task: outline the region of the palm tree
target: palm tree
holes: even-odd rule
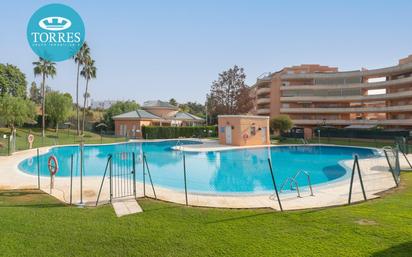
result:
[[[38,61],[31,63],[35,66],[34,69],[34,74],[35,76],[40,75],[42,76],[41,93],[42,108],[42,137],[46,136],[45,135],[45,84],[46,80],[49,76],[53,78],[56,74],[56,66],[55,68],[56,63],[46,60],[40,57]]]
[[[84,64],[81,74],[86,80],[86,87],[84,97],[83,113],[82,126],[82,135],[84,134],[85,120],[86,108],[86,104],[87,96],[89,95],[88,90],[88,85],[90,80],[94,78],[96,78],[96,72],[95,61],[89,57],[85,60]]]
[[[73,58],[77,66],[77,74],[76,93],[76,103],[77,123],[77,135],[80,135],[80,125],[79,108],[80,110],[79,103],[79,83],[80,67],[84,65],[86,59],[90,58],[90,49],[85,41],[82,46],[75,56],[74,54]]]

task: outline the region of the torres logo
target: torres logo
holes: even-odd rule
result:
[[[32,16],[29,21],[27,28],[27,39],[32,50],[39,56],[50,61],[63,61],[68,59],[75,55],[84,43],[85,33],[84,25],[82,20],[78,13],[70,7],[62,4],[49,4],[38,9]]]
[[[67,29],[71,26],[71,22],[70,20],[63,17],[48,17],[41,20],[40,19],[39,26],[42,28],[46,30],[54,31],[58,31]]]

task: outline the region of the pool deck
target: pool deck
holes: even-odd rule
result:
[[[292,210],[343,205],[347,204],[350,176],[335,182],[313,186],[314,196],[311,197],[307,187],[301,189],[301,198],[297,197],[297,192],[281,193],[280,198],[284,210]],[[276,197],[271,193],[255,195],[215,195],[201,194],[188,192],[188,204],[192,206],[227,208],[269,208],[280,210]],[[36,155],[36,149],[15,152],[12,156],[0,156],[0,190],[9,189],[28,189],[37,188],[37,176],[26,174],[19,170],[18,165],[22,160]],[[366,193],[368,199],[378,198],[380,193],[395,187],[395,183],[389,169],[385,157],[377,157],[379,158],[363,159],[359,160]],[[50,177],[40,177],[41,190],[69,204],[70,198],[70,178],[55,178],[55,188],[50,191]],[[83,177],[83,204],[94,207],[102,177]],[[220,151],[224,150],[246,148],[251,147],[236,147],[219,145],[215,140],[202,140],[203,144],[195,145],[177,146],[177,150],[190,151]],[[155,185],[157,199],[181,204],[185,204],[185,192],[160,187]],[[80,181],[78,177],[73,177],[72,203],[80,204]],[[355,175],[352,198],[353,202],[363,201],[358,175]],[[109,199],[109,182],[106,178],[102,191],[99,204],[108,203]],[[143,197],[143,184],[136,181],[137,197]],[[352,170],[353,160],[341,161],[341,165],[350,170]],[[154,197],[151,186],[146,183],[146,196]],[[400,156],[401,167],[407,169],[407,162]],[[40,148],[40,154],[48,152],[51,147]],[[407,156],[412,160],[412,153]],[[157,140],[149,140],[153,142]]]

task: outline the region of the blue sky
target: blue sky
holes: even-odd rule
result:
[[[31,50],[26,40],[26,25],[33,12],[47,3],[64,3],[75,9],[82,17],[86,27],[86,37],[98,68],[98,78],[90,83],[91,98],[98,100],[113,99],[125,100],[132,99],[141,103],[146,100],[155,99],[167,100],[174,96],[179,102],[194,101],[203,102],[213,80],[217,79],[218,73],[236,64],[245,68],[248,84],[253,84],[260,74],[287,66],[305,63],[316,63],[333,66],[338,66],[340,70],[351,70],[364,68],[376,68],[395,65],[399,59],[412,53],[412,1],[386,0],[299,1],[295,0],[284,1],[268,0],[245,1],[239,0],[165,1],[27,1],[2,1],[0,20],[0,62],[17,65],[27,76],[27,80],[39,82],[41,78],[34,78],[31,64],[37,57]],[[64,61],[57,64],[57,76],[47,83],[54,89],[74,94],[75,82],[75,64],[71,61]]]

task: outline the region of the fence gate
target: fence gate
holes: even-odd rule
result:
[[[131,152],[120,152],[112,155],[109,161],[109,167],[110,189],[110,200],[118,198],[133,196],[136,198],[136,183],[135,160],[135,153]]]

